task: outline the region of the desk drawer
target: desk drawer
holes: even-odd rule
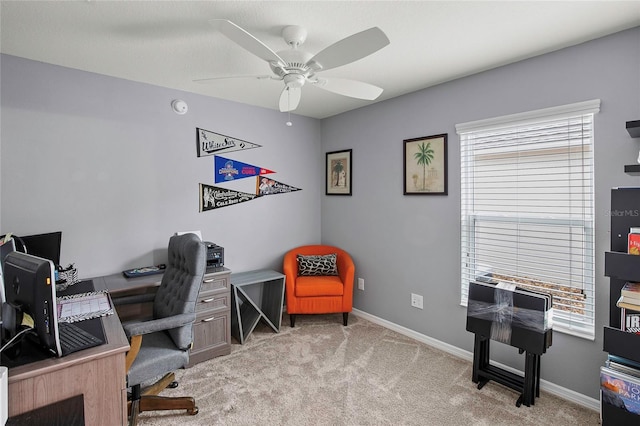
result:
[[[228,274],[224,276],[219,276],[205,275],[200,289],[200,293],[208,292],[214,290],[229,289],[229,278]]]
[[[196,314],[199,315],[199,313],[210,310],[214,312],[230,308],[230,292],[221,293],[217,293],[211,294],[207,292],[203,294],[202,293],[198,296],[198,300],[196,306]]]
[[[190,353],[189,367],[201,362],[220,356],[229,354],[231,350],[230,321],[231,315],[230,270],[224,269],[221,271],[205,274],[196,303],[196,320],[193,326],[193,346]]]
[[[231,349],[230,344],[231,339],[230,334],[230,310],[226,310],[214,312],[209,311],[197,314],[196,320],[193,326],[193,346],[190,353],[190,360],[189,367],[209,359],[219,356],[229,354]]]

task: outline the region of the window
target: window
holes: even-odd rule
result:
[[[551,293],[554,301],[554,330],[594,339],[594,216],[593,117],[599,110],[600,100],[569,105],[456,125],[461,144],[461,303],[466,306],[469,281],[491,279]]]

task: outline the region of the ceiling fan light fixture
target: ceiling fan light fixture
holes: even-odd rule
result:
[[[306,80],[304,76],[299,74],[288,74],[283,77],[286,86],[290,88],[298,88],[302,87],[305,83]]]

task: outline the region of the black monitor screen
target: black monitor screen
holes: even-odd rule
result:
[[[33,325],[41,345],[57,356],[61,355],[58,333],[54,268],[52,261],[20,252],[8,253],[5,259],[4,275],[6,303],[20,307],[22,311],[30,315],[33,320]],[[7,326],[3,322],[3,327]]]
[[[3,276],[4,266],[4,262],[7,255],[12,252],[16,251],[15,241],[12,237],[6,241],[0,241],[0,302],[4,302],[6,301],[5,297]]]
[[[10,253],[16,251],[15,241],[11,238],[9,240],[4,242],[0,241],[0,266],[4,267],[4,261],[6,256]]]
[[[20,237],[25,247],[26,253],[46,259],[51,260],[54,264],[56,266],[60,264],[60,256],[62,232],[54,232]]]

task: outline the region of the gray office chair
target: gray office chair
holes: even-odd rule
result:
[[[192,397],[161,397],[156,395],[168,386],[176,387],[174,371],[187,365],[189,360],[189,352],[192,342],[192,325],[195,320],[195,308],[197,298],[206,268],[206,247],[194,233],[171,237],[168,246],[168,260],[161,284],[156,293],[124,297],[114,300],[115,305],[149,302],[153,302],[153,318],[145,321],[128,322],[122,325],[129,339],[131,348],[126,357],[127,377],[127,384],[131,389],[129,409],[130,415],[129,425],[136,425],[139,412],[158,410],[187,410],[187,414],[196,415],[198,410]],[[148,388],[140,389],[162,376],[160,380]]]

